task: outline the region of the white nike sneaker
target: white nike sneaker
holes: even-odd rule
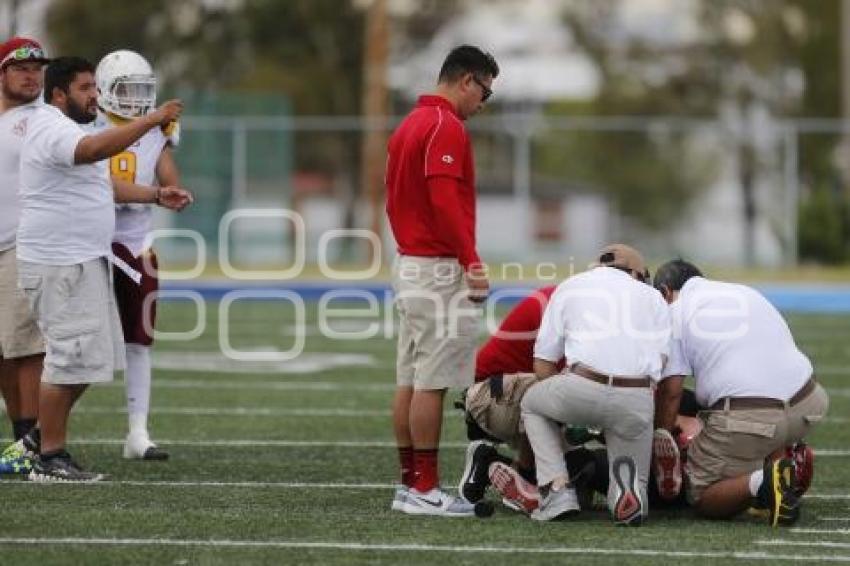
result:
[[[532,519],[539,521],[550,521],[563,519],[578,514],[580,509],[576,492],[574,488],[566,486],[559,490],[550,490],[547,496],[542,499],[538,508],[533,511],[530,515]]]
[[[414,488],[410,488],[407,493],[407,497],[401,509],[404,513],[415,515],[426,515],[456,517],[474,516],[474,505],[469,503],[458,497],[450,495],[439,489],[435,488],[425,493],[421,493]]]
[[[407,500],[409,488],[406,486],[402,485],[396,488],[393,501],[391,505],[391,510],[396,511],[403,511],[404,504]]]

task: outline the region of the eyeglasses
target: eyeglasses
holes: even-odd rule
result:
[[[479,78],[474,75],[471,76],[473,80],[482,90],[481,102],[484,103],[493,95],[493,90],[486,86]]]

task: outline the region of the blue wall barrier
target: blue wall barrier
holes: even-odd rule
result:
[[[340,283],[296,281],[278,284],[241,283],[230,281],[197,281],[185,282],[171,281],[162,283],[163,290],[191,291],[196,292],[206,299],[218,300],[230,292],[243,290],[262,291],[277,291],[284,290],[296,293],[307,301],[317,300],[330,291],[353,290],[372,294],[381,300],[392,290],[388,283]],[[753,285],[774,305],[782,312],[797,313],[850,314],[850,285],[806,284],[772,284],[768,285]],[[517,302],[522,296],[536,287],[524,285],[504,285],[493,287],[493,293],[499,296],[498,303],[509,305]]]

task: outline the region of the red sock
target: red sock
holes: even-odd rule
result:
[[[438,449],[417,449],[413,450],[414,467],[416,474],[415,481],[413,487],[421,493],[425,493],[438,486],[439,477],[438,468]]]
[[[401,483],[408,488],[413,486],[415,481],[414,454],[413,448],[409,446],[404,447],[398,447],[399,460],[401,473]]]

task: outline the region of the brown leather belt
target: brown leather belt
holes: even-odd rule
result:
[[[600,373],[586,366],[577,363],[569,369],[570,372],[597,383],[619,387],[646,388],[651,386],[651,380],[648,376],[638,377],[624,377],[612,376]]]
[[[732,397],[721,399],[714,403],[709,410],[724,410],[726,407],[726,401],[728,398],[728,410],[735,410],[764,409],[783,409],[786,405],[783,401],[771,398],[755,397]],[[816,379],[812,376],[791,398],[788,402],[787,405],[793,407],[804,399],[815,389],[816,383]]]

